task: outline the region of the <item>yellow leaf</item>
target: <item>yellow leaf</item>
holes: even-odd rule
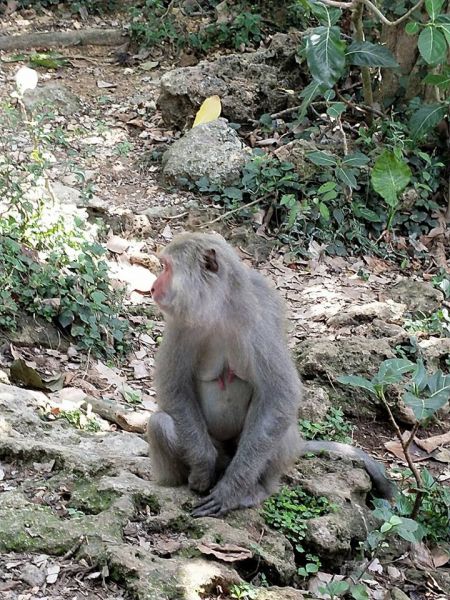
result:
[[[210,97],[206,98],[200,107],[197,113],[192,127],[202,124],[210,122],[216,119],[220,116],[221,112],[221,103],[218,94]]]

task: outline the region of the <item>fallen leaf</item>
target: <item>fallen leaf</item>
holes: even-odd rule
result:
[[[10,375],[11,381],[20,383],[35,389],[53,392],[60,390],[64,384],[64,374],[60,373],[51,375],[46,375],[39,372],[36,369],[21,358],[14,360],[10,367]]]
[[[159,62],[157,61],[153,61],[149,60],[151,61],[147,61],[141,64],[140,67],[142,70],[147,71],[151,70],[155,68],[159,65]]]
[[[450,443],[450,430],[444,434],[434,436],[424,439],[415,438],[414,440],[417,445],[424,450],[429,453],[431,453],[439,447],[444,445]]]
[[[233,562],[252,558],[253,552],[249,549],[232,544],[219,544],[211,542],[206,542],[197,544],[197,549],[204,554],[211,555],[225,562]]]
[[[435,546],[431,551],[431,555],[435,568],[438,568],[446,564],[450,560],[450,556],[449,551],[444,548],[440,546]]]
[[[450,463],[450,449],[444,448],[443,449],[437,450],[432,454],[433,459],[443,463]]]
[[[97,83],[97,87],[101,89],[112,88],[117,87],[117,84],[101,80],[98,80]]]
[[[56,582],[60,571],[60,567],[57,565],[50,565],[47,569],[47,575],[46,579],[47,583],[52,584]]]
[[[200,107],[197,113],[193,124],[193,128],[198,125],[203,124],[216,120],[220,116],[221,112],[221,104],[220,97],[217,95],[206,98]]]
[[[106,246],[108,250],[114,253],[120,254],[124,253],[128,249],[130,245],[130,241],[127,240],[116,235],[112,235],[108,240]]]
[[[118,387],[123,385],[127,378],[121,376],[113,369],[109,367],[99,360],[92,368],[104,379]]]
[[[432,556],[430,552],[423,542],[413,542],[410,547],[410,558],[416,567],[423,570],[427,571],[434,568],[434,564]]]

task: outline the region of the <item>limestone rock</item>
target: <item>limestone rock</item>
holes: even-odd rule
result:
[[[437,310],[440,306],[444,297],[442,292],[431,285],[427,283],[406,278],[399,281],[387,291],[387,295],[396,302],[402,303],[406,305],[407,311],[413,314],[428,316]]]
[[[193,67],[177,68],[161,76],[161,91],[157,103],[166,124],[183,128],[188,120],[193,118],[197,110],[205,98],[214,95],[220,95],[222,106],[222,115],[234,122],[243,122],[256,119],[263,113],[272,113],[286,108],[291,97],[285,90],[290,89],[299,89],[301,82],[300,72],[296,62],[296,55],[298,43],[294,35],[276,34],[269,48],[250,53],[220,56],[216,61],[204,61]]]
[[[231,185],[239,180],[241,170],[246,161],[250,158],[250,151],[246,149],[235,131],[227,125],[224,119],[218,119],[209,123],[199,125],[189,131],[180,139],[175,142],[163,155],[163,177],[168,182],[183,187],[189,182],[194,182],[203,177],[207,177],[210,182],[223,185]]]
[[[25,105],[28,110],[39,112],[46,112],[56,108],[60,114],[67,116],[79,112],[81,108],[80,102],[76,95],[72,93],[69,89],[60,83],[51,81],[33,89],[25,92],[23,99]]]

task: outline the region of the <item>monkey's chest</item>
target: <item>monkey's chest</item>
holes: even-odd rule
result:
[[[238,437],[242,431],[253,391],[251,385],[241,379],[228,369],[224,369],[215,379],[205,380],[204,376],[197,380],[197,391],[199,401],[210,435],[218,441],[225,441]]]

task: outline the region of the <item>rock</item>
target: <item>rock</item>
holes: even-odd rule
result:
[[[408,312],[414,315],[421,315],[429,316],[439,308],[444,298],[443,293],[439,290],[427,283],[404,278],[385,292],[387,296],[396,302],[405,304]]]
[[[39,587],[43,585],[46,580],[46,576],[45,572],[34,565],[30,563],[23,565],[20,576],[23,581],[32,587]]]
[[[157,103],[166,124],[183,128],[189,119],[192,119],[204,99],[213,95],[219,95],[221,99],[223,116],[234,122],[254,121],[263,113],[273,113],[287,107],[292,95],[285,93],[289,89],[295,90],[301,88],[301,74],[296,61],[298,41],[295,35],[275,34],[269,48],[252,53],[225,55],[212,62],[204,61],[193,67],[177,68],[161,76],[161,90]]]
[[[258,590],[257,600],[304,600],[304,595],[298,590],[293,588],[283,587],[283,588],[274,586],[267,589],[262,589]]]
[[[371,334],[373,337],[380,338],[385,337],[390,338],[394,338],[393,345],[404,338],[407,338],[408,334],[402,327],[393,323],[388,323],[380,319],[374,319],[372,323],[371,330]]]
[[[63,352],[67,351],[70,344],[70,339],[62,335],[60,331],[51,323],[40,317],[23,314],[17,320],[16,330],[12,331],[11,330],[5,331],[0,328],[0,340],[5,339],[17,346],[30,347],[34,346],[59,350]]]
[[[241,169],[250,156],[250,151],[245,148],[235,131],[227,125],[224,119],[218,119],[212,122],[196,126],[173,144],[163,155],[163,177],[167,182],[182,187],[203,177],[207,177],[210,182],[222,185],[231,185],[239,180]]]
[[[387,339],[378,339],[359,336],[352,336],[337,340],[330,340],[326,338],[311,339],[301,342],[296,348],[298,369],[304,381],[328,384],[336,382],[337,377],[344,375],[360,375],[369,379],[374,375],[382,361],[396,357]],[[348,413],[357,414],[372,412],[375,399],[363,390],[337,384],[333,386],[333,403],[345,406]]]
[[[67,116],[79,112],[81,108],[80,100],[66,87],[60,83],[51,81],[33,89],[26,91],[23,98],[24,103],[27,109],[34,112],[48,112],[49,109],[56,108],[60,114]]]
[[[305,419],[314,422],[319,422],[324,419],[331,405],[328,391],[324,388],[316,384],[304,385],[304,394],[298,413],[300,419]]]
[[[442,369],[444,372],[448,371],[448,366],[447,361],[450,354],[450,338],[443,338],[429,337],[431,338],[419,340],[418,345],[422,352],[424,360],[430,370]]]
[[[350,326],[370,322],[376,319],[382,320],[388,322],[401,323],[406,306],[395,302],[391,300],[384,302],[379,302],[375,301],[361,305],[352,305],[329,318],[327,324],[336,327]]]

